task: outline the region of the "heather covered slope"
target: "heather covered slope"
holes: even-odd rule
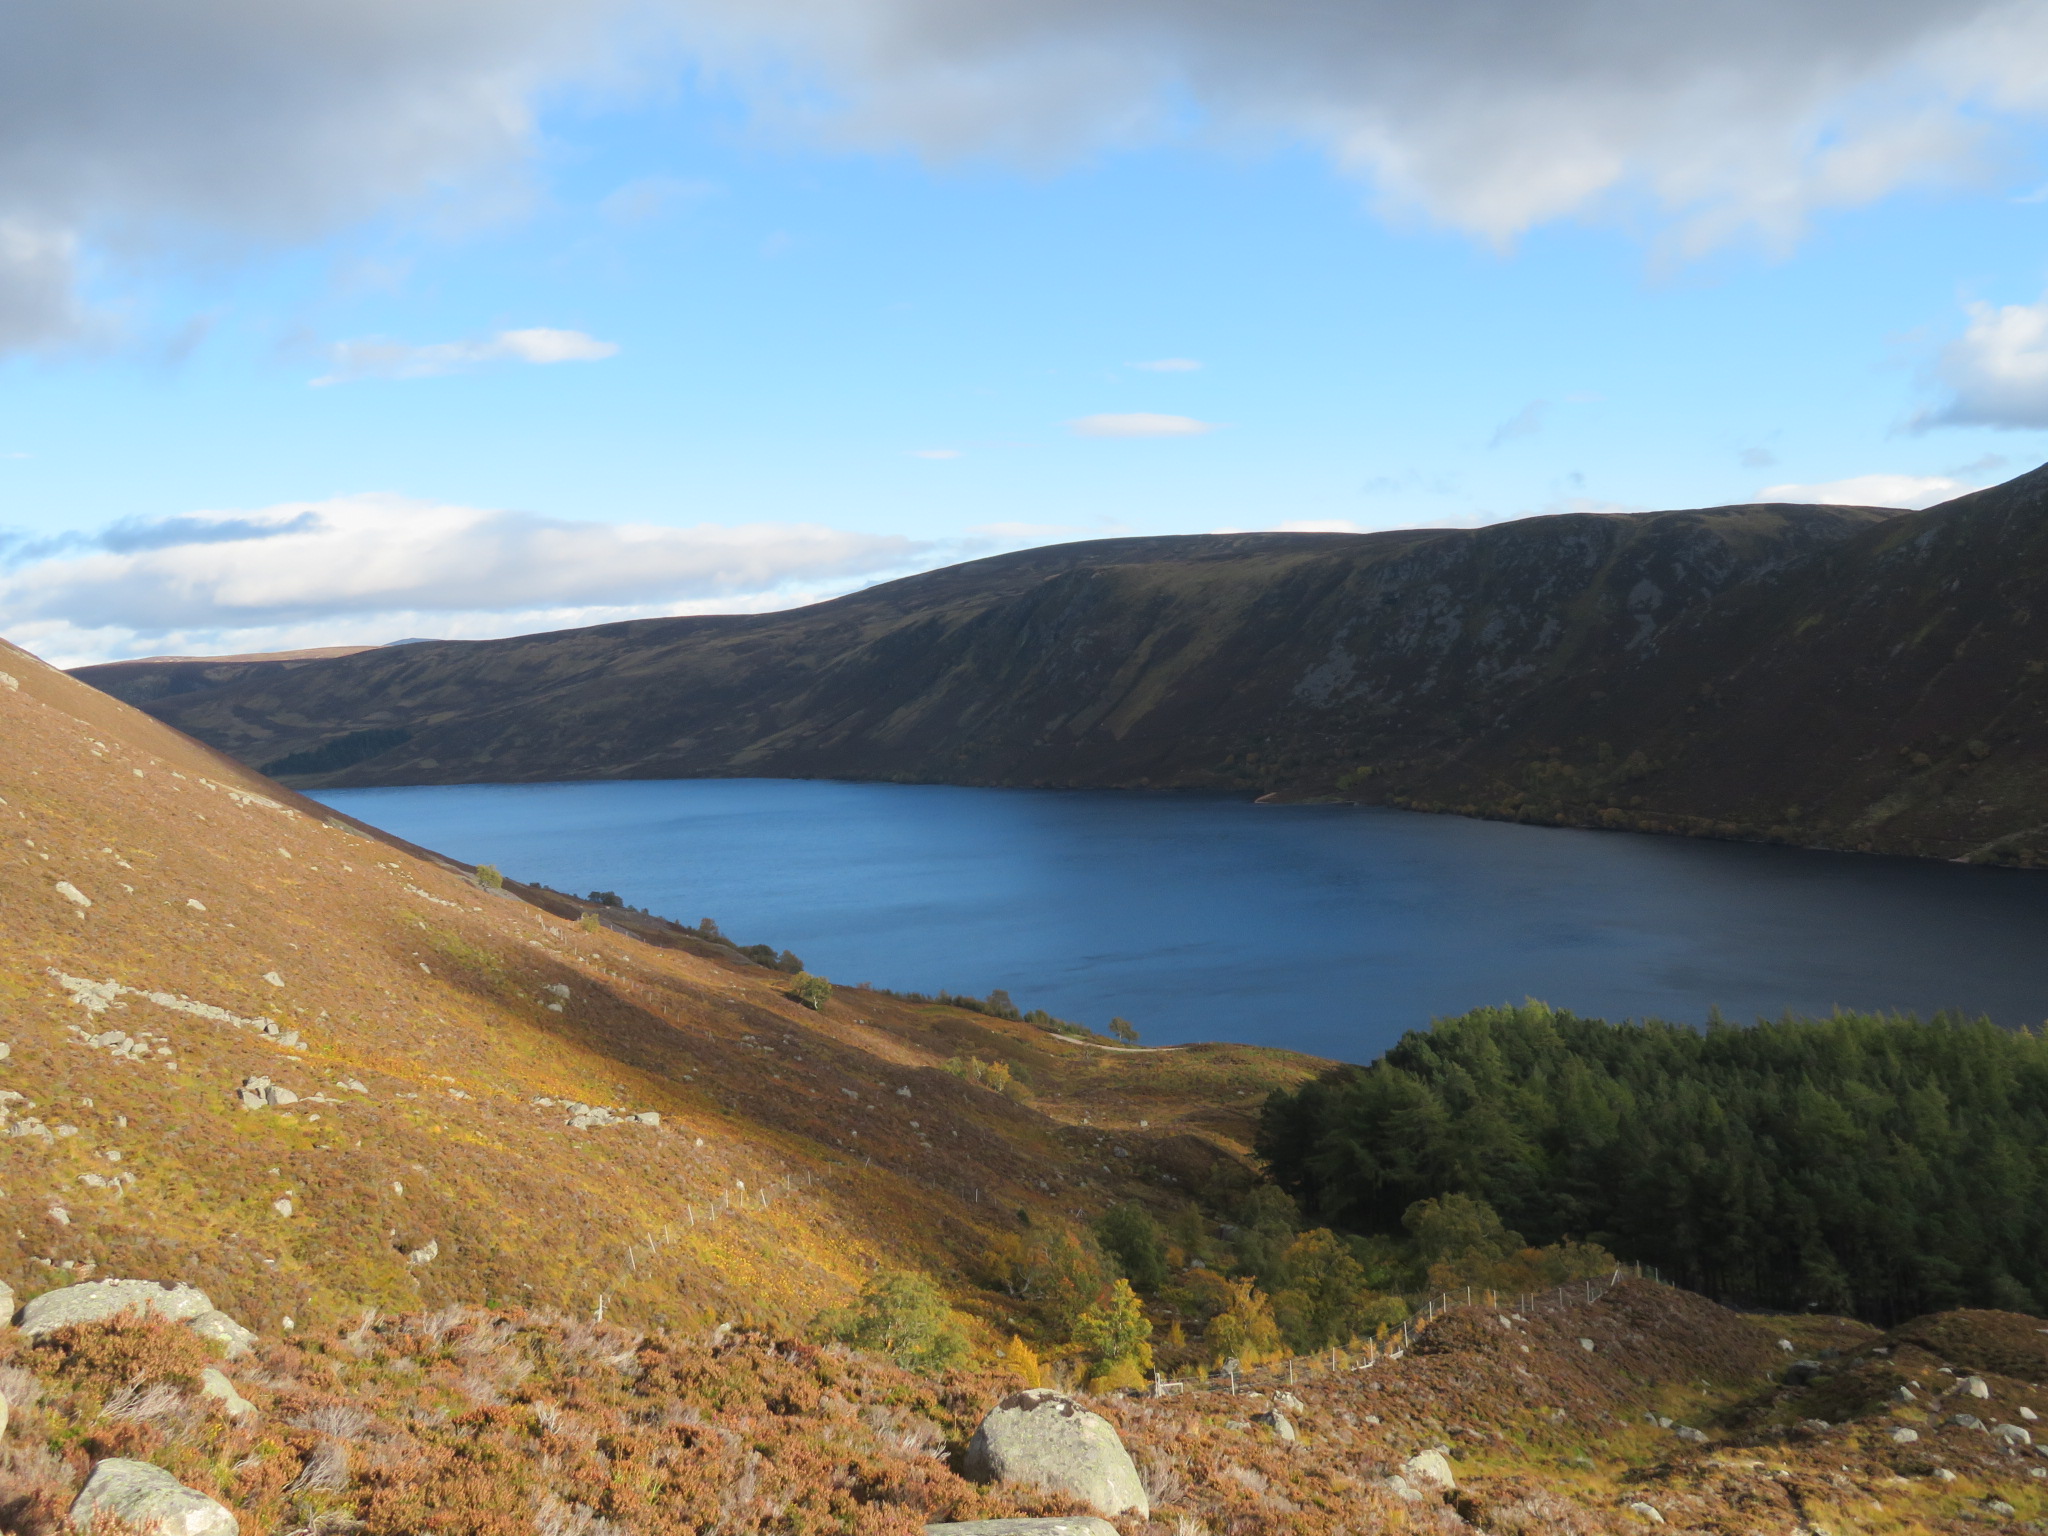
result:
[[[655,621],[476,644],[416,646],[300,664],[133,663],[83,669],[82,676],[252,763],[308,785],[739,775],[883,778],[989,784],[1233,789],[1296,798],[1339,797],[1548,823],[1619,827],[2029,865],[2048,859],[2048,647],[2034,621],[2048,591],[2048,469],[1925,511],[1777,506],[1529,519],[1483,529],[1101,541],[975,562],[783,615]]]
[[[1735,584],[1829,546],[1888,515],[1873,509],[1755,506],[1640,515],[1544,517],[1480,530],[1418,530],[1368,535],[1283,534],[1108,540],[977,561],[785,614],[648,621],[493,642],[410,646],[284,668],[272,663],[202,669],[214,685],[194,688],[191,664],[128,664],[84,669],[80,675],[245,760],[309,785],[737,775],[894,778],[972,783],[1326,789],[1392,752],[1449,752],[1549,681],[1594,678],[1626,665],[1669,625]]]
[[[1091,1212],[1160,1157],[1177,1167],[1240,1152],[1250,1124],[1202,1120],[1203,1106],[1300,1080],[1312,1062],[1233,1046],[1155,1056],[1093,1052],[1034,1028],[846,989],[816,1013],[787,999],[788,977],[717,946],[678,940],[670,948],[583,926],[476,883],[465,869],[366,832],[14,650],[0,663],[0,1006],[7,1168],[0,1191],[0,1277],[25,1295],[92,1273],[190,1279],[258,1326],[453,1301],[593,1308],[641,1325],[721,1318],[797,1322],[844,1298],[876,1261],[927,1269],[956,1285],[1018,1210]],[[1012,1060],[1039,1085],[1034,1104],[1019,1103],[939,1069],[961,1053]],[[266,1077],[299,1102],[245,1110],[239,1089]],[[1108,1134],[1135,1155],[1109,1164]]]

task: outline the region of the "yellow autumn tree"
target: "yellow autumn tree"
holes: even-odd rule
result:
[[[1248,1277],[1226,1281],[1230,1291],[1230,1303],[1209,1321],[1203,1339],[1211,1360],[1219,1364],[1233,1358],[1247,1367],[1281,1353],[1280,1335],[1269,1298]]]
[[[1099,1302],[1083,1311],[1075,1325],[1073,1340],[1090,1364],[1090,1389],[1097,1391],[1142,1387],[1154,1360],[1149,1340],[1153,1329],[1129,1280],[1118,1278]]]
[[[1047,1385],[1044,1365],[1034,1350],[1019,1337],[1013,1335],[1005,1352],[1003,1366],[1019,1377],[1023,1388],[1035,1388]]]

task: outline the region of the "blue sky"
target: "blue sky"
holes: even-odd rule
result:
[[[963,30],[929,0],[611,9],[595,0],[361,0],[310,36],[224,0],[194,0],[171,35],[108,54],[101,34],[14,36],[0,149],[0,632],[59,661],[509,633],[644,613],[776,608],[977,553],[1081,537],[1298,526],[1368,529],[1787,498],[1926,504],[2048,458],[2048,159],[2034,83],[2048,74],[2048,11],[2039,5],[1694,7],[1683,31],[1619,0],[1555,0],[1534,36],[1478,47],[1451,12],[1500,17],[1481,0],[1446,0],[1440,31],[1395,8],[1362,40],[1351,28],[1376,5],[1276,0],[1256,38],[1221,4],[1108,0],[1081,10],[984,0]],[[119,88],[148,76],[134,126],[35,101],[34,52]]]

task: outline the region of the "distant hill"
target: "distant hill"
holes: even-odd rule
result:
[[[2048,646],[2030,625],[2048,567],[2043,471],[1923,512],[1786,505],[1528,519],[1481,529],[1120,539],[1059,546],[959,565],[788,613],[651,620],[489,642],[420,644],[294,664],[122,663],[77,674],[242,759],[307,786],[749,775],[1243,791],[1289,798],[1345,798],[1562,824],[1613,826],[2027,864],[2048,860]]]

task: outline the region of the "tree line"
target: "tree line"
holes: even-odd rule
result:
[[[1503,1228],[1485,1240],[1502,1253],[1522,1239],[1548,1245],[1592,1244],[1661,1268],[1667,1278],[1737,1305],[1842,1311],[1882,1322],[1964,1305],[2040,1313],[2048,1284],[2048,1037],[1979,1020],[1848,1014],[1737,1027],[1716,1019],[1703,1030],[1654,1021],[1613,1024],[1533,1003],[1479,1010],[1410,1034],[1370,1067],[1342,1066],[1265,1104],[1258,1148],[1273,1177],[1309,1218],[1362,1237],[1398,1234],[1419,1202],[1463,1196],[1466,1221]]]

